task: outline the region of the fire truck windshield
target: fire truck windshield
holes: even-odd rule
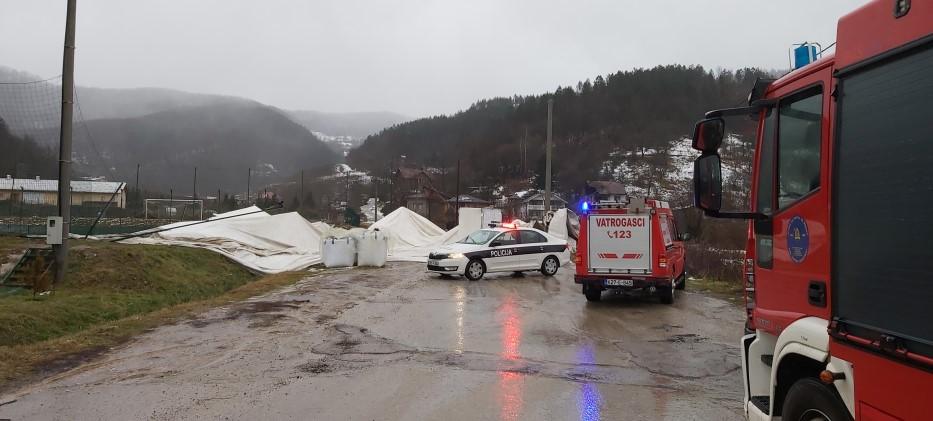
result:
[[[779,114],[778,167],[778,207],[783,208],[820,186],[820,159],[822,92],[818,87],[816,90],[810,90],[797,97],[782,101]]]

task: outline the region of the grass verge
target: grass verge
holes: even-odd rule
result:
[[[6,390],[35,379],[73,366],[154,327],[194,315],[209,308],[245,299],[294,282],[306,276],[308,272],[289,272],[260,278],[221,256],[205,250],[181,247],[126,245],[102,242],[72,241],[68,274],[65,281],[51,296],[35,298],[29,293],[19,293],[0,297],[0,390]],[[26,240],[0,236],[0,254],[4,257],[12,251],[29,245]]]
[[[708,278],[691,278],[687,280],[687,290],[708,294],[728,301],[740,305],[744,305],[744,290],[741,282],[720,280]]]

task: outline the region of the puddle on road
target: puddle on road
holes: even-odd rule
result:
[[[250,320],[249,328],[268,327],[274,325],[277,321],[289,317],[281,312],[293,309],[298,309],[310,302],[310,299],[293,298],[289,299],[272,301],[247,301],[236,304],[226,310],[222,316],[193,319],[186,323],[196,328],[203,328],[215,323],[240,319],[245,316]]]
[[[524,377],[528,372],[529,366],[521,364],[521,358],[519,350],[522,338],[522,323],[516,308],[514,294],[510,294],[504,300],[496,312],[502,326],[501,337],[501,349],[500,356],[506,368],[498,370],[499,379],[498,383],[499,391],[498,396],[501,409],[500,418],[504,421],[513,421],[518,419],[524,405]],[[516,368],[509,367],[518,363]]]
[[[581,421],[593,421],[601,419],[602,398],[597,385],[591,382],[585,382],[580,384],[580,389],[577,398],[577,406]],[[576,353],[576,362],[583,367],[583,372],[588,374],[596,363],[596,359],[594,346],[592,342],[586,342],[579,347]]]
[[[312,347],[311,352],[324,357],[310,361],[322,361],[332,369],[326,372],[337,374],[395,363],[411,363],[425,365],[439,365],[472,371],[503,372],[546,377],[576,382],[670,388],[670,382],[642,368],[583,362],[569,363],[529,359],[508,352],[492,353],[431,349],[420,349],[400,344],[390,339],[373,334],[365,329],[349,325],[337,324],[328,328],[325,333],[325,340]],[[512,339],[508,339],[508,348],[512,346]]]

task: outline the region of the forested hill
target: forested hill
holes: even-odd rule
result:
[[[0,118],[0,177],[12,176],[21,178],[39,176],[46,178],[54,178],[57,174],[57,153],[49,148],[39,145],[31,139],[17,136],[11,133],[1,115]]]
[[[140,185],[150,190],[191,195],[194,168],[198,166],[198,183],[200,195],[216,193],[218,189],[228,192],[246,191],[248,172],[252,168],[253,187],[292,177],[301,169],[332,165],[338,161],[337,155],[306,129],[275,108],[254,103],[245,102],[179,108],[132,118],[90,120],[76,127],[74,134],[75,170],[94,175],[104,175],[111,179],[123,181],[135,180],[136,165],[140,164]]]
[[[438,116],[396,125],[368,138],[363,145],[349,154],[348,161],[352,166],[382,173],[403,154],[407,164],[450,169],[461,159],[463,176],[467,185],[500,185],[509,180],[542,176],[544,167],[544,145],[548,99],[554,99],[554,176],[560,190],[575,191],[585,180],[614,178],[632,186],[635,180],[626,180],[625,171],[616,170],[628,156],[638,155],[640,150],[666,151],[673,147],[673,142],[691,134],[695,122],[709,109],[743,105],[750,89],[758,77],[769,77],[766,72],[756,69],[713,72],[698,66],[671,65],[615,73],[579,83],[576,87],[559,87],[555,92],[530,96],[481,100],[468,109],[449,116]],[[522,138],[527,146],[523,165]]]

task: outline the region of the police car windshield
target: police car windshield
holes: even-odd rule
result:
[[[499,233],[498,231],[490,230],[481,230],[471,233],[468,237],[458,242],[464,244],[475,244],[477,245],[486,243]]]

